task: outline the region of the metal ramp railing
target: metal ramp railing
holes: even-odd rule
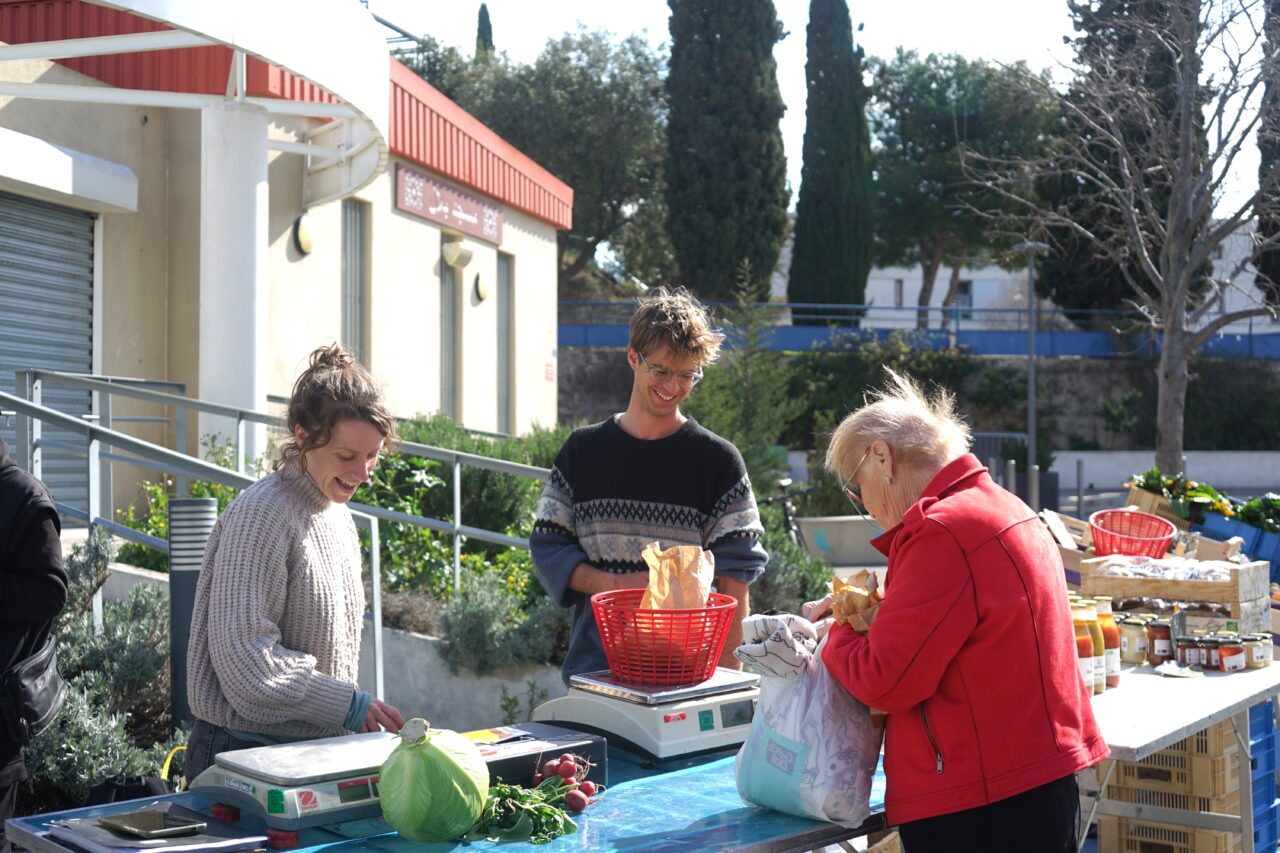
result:
[[[58,448],[84,456],[88,491],[87,507],[58,503],[59,512],[131,542],[168,553],[168,542],[115,522],[111,482],[111,465],[122,462],[174,475],[178,498],[187,497],[190,480],[197,479],[243,489],[255,481],[245,470],[246,429],[250,423],[278,427],[278,417],[152,389],[153,381],[30,370],[19,372],[17,386],[26,397],[0,392],[0,413],[16,420],[14,459],[36,477],[41,475],[43,449],[54,444],[43,436],[43,426],[54,426],[84,437],[84,446],[58,441]],[[462,469],[473,468],[545,481],[550,471],[546,469],[406,441],[398,448],[403,453],[450,464],[453,474],[453,515],[450,520],[431,518],[353,502],[349,505],[357,524],[370,531],[371,607],[374,626],[375,694],[381,699],[384,687],[382,645],[380,523],[385,521],[422,527],[453,537],[454,589],[460,586],[461,543],[464,537],[499,545],[527,549],[527,539],[462,523]],[[221,467],[188,454],[188,419],[192,412],[224,416],[236,422],[233,444],[239,471]],[[42,391],[51,384],[92,392],[96,399],[96,417],[82,419],[41,405]],[[169,422],[175,428],[178,451],[114,430],[115,422]],[[172,408],[173,417],[113,417],[112,398],[125,398]],[[95,624],[101,625],[101,593],[94,600]]]

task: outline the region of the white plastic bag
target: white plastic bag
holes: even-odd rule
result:
[[[825,638],[798,677],[772,677],[762,673],[759,699],[752,725],[735,763],[737,787],[744,802],[795,815],[856,827],[868,818],[872,784],[883,736],[883,716],[872,717],[871,712],[830,675],[821,660]],[[788,629],[774,636],[792,633],[797,616],[783,615],[774,618],[789,620]]]

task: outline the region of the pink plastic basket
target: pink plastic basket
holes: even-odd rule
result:
[[[1175,525],[1169,521],[1156,515],[1144,512],[1122,509],[1111,509],[1094,512],[1089,519],[1095,551],[1098,556],[1117,554],[1161,558],[1167,553],[1176,530]]]
[[[629,589],[598,593],[592,596],[591,602],[606,658],[613,676],[624,684],[665,685],[699,683],[710,678],[722,653],[737,602],[732,596],[711,592],[706,607],[698,609],[639,609],[645,590]]]

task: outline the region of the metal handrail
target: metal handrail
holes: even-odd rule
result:
[[[58,502],[58,512],[136,543],[168,553],[168,542],[114,522],[108,491],[106,518],[102,512],[102,476],[115,461],[155,468],[165,472],[242,489],[254,484],[255,478],[120,432],[105,424],[62,413],[16,395],[0,392],[0,408],[20,418],[16,448],[20,463],[38,477],[41,473],[43,447],[58,447],[87,457],[89,508],[83,510]],[[415,525],[453,536],[455,591],[461,583],[461,542],[464,537],[508,547],[528,549],[528,539],[461,524],[461,479],[464,466],[546,481],[548,469],[405,441],[399,448],[404,453],[449,464],[454,472],[453,519],[446,521],[353,502],[348,505],[355,520],[370,532],[371,604],[374,626],[375,695],[384,696],[381,601],[380,528],[381,521]],[[234,418],[238,424],[236,451],[239,458],[243,435],[239,425],[248,422],[279,426],[279,418],[261,413],[78,374],[64,374],[54,371],[34,370],[21,372],[19,384],[38,398],[44,382],[100,394],[107,398],[107,411],[113,395],[174,407],[180,412],[188,410]],[[57,426],[86,438],[86,448],[42,438],[40,425]],[[102,627],[101,589],[94,596],[95,625]]]

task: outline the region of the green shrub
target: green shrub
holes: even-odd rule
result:
[[[569,626],[568,612],[544,596],[526,608],[523,597],[486,575],[469,574],[465,580],[461,593],[450,601],[441,618],[444,640],[441,651],[444,660],[454,672],[464,669],[483,675],[498,667],[515,664],[560,664],[567,649]]]
[[[803,602],[819,598],[828,591],[828,583],[833,575],[832,569],[823,559],[813,556],[788,537],[781,508],[775,505],[760,508],[766,532],[761,542],[770,556],[765,572],[750,588],[751,611],[757,613],[773,609],[799,614]]]
[[[885,340],[879,340],[869,330],[855,330],[834,338],[828,347],[800,354],[791,361],[790,397],[807,401],[805,411],[784,434],[784,444],[795,449],[815,446],[814,437],[819,427],[816,415],[825,411],[834,415],[833,426],[849,413],[862,405],[867,393],[885,384],[884,366],[909,375],[927,385],[936,384],[952,390],[959,389],[966,378],[979,368],[979,362],[962,347],[955,349],[933,349],[928,335],[917,330],[892,332]]]
[[[446,415],[405,419],[397,425],[401,436],[408,441],[545,468],[549,468],[570,430],[567,426],[548,429],[536,428],[528,435],[497,439],[474,435],[459,427]],[[461,519],[465,525],[520,536],[527,536],[531,529],[542,483],[536,479],[473,468],[463,467]],[[423,513],[432,518],[451,521],[453,514],[453,473],[451,465],[441,465],[435,472],[442,481],[442,486],[432,490],[426,498]],[[469,548],[494,556],[505,547],[472,541]]]
[[[59,667],[68,684],[67,701],[54,723],[24,750],[29,779],[19,787],[17,814],[32,814],[84,805],[91,786],[118,775],[158,775],[170,749],[187,741],[187,731],[170,732],[167,599],[162,591],[145,585],[135,589],[125,601],[104,606],[102,635],[93,633],[91,598],[107,577],[112,548],[109,536],[99,528],[65,559],[70,581],[68,603],[58,623]],[[181,772],[180,758],[171,770]]]

